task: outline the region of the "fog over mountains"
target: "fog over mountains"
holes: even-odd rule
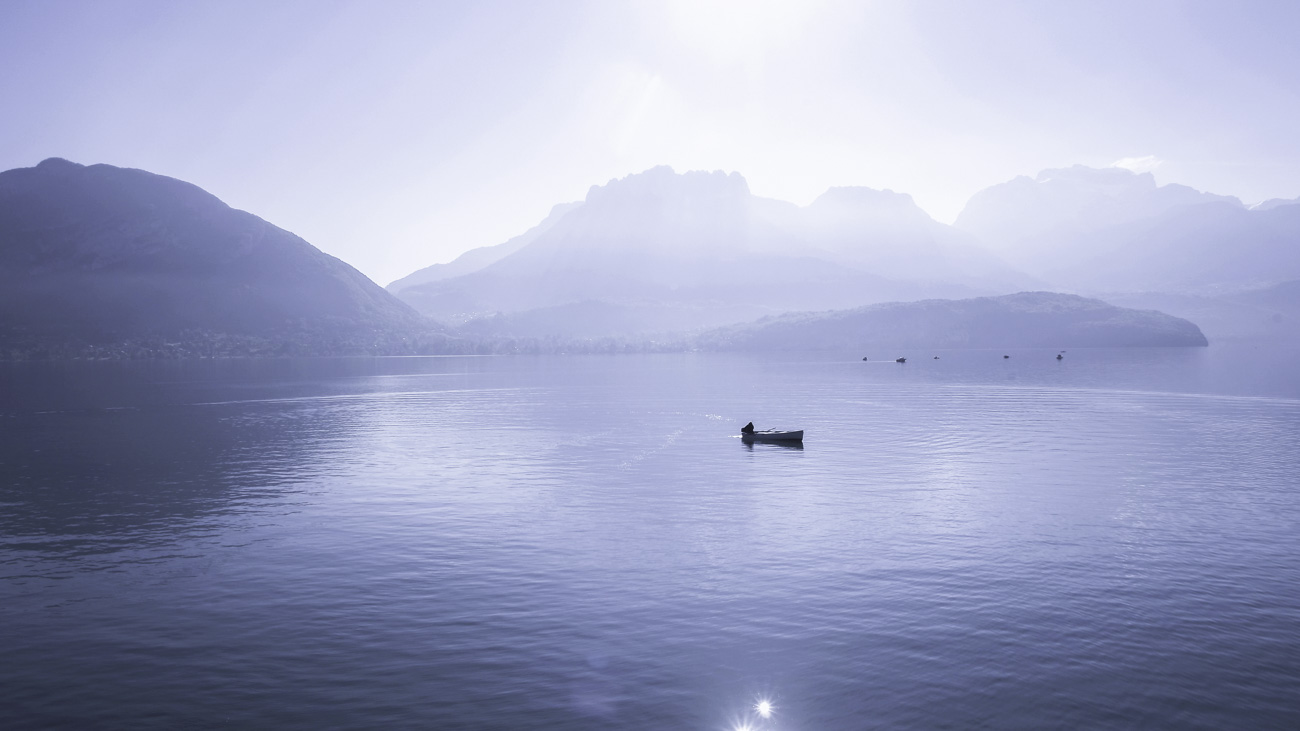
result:
[[[581,205],[580,201],[555,205],[546,219],[523,234],[516,236],[501,244],[473,249],[463,254],[451,262],[444,264],[436,264],[419,270],[390,284],[387,288],[393,292],[429,282],[448,279],[480,270],[517,251],[534,240],[548,230],[566,214]]]
[[[475,272],[429,280],[424,271],[390,284],[390,290],[429,317],[511,336],[558,330],[589,336],[697,329],[793,310],[826,310],[893,300],[1008,292],[1034,285],[1036,280],[1017,272],[967,234],[933,220],[906,195],[863,188],[833,188],[806,207],[753,195],[739,173],[677,172],[662,166],[592,188],[581,205],[557,209],[542,225],[501,247],[471,252],[446,267],[469,261],[484,262]],[[495,252],[511,246],[516,250],[493,261]]]
[[[856,187],[833,187],[806,206],[754,196],[741,174],[655,168],[591,188],[581,202],[558,204],[539,225],[499,245],[468,251],[453,262],[426,267],[383,288],[289,232],[227,205],[193,185],[143,171],[50,159],[37,166],[0,173],[0,352],[14,354],[201,355],[318,353],[505,352],[530,348],[579,350],[596,341],[620,347],[782,347],[779,343],[845,347],[925,332],[936,347],[1136,345],[1194,345],[1221,338],[1300,339],[1300,201],[1275,200],[1256,206],[1119,169],[1066,168],[1008,181],[976,194],[952,227],[933,220],[907,194]]]
[[[1264,211],[1283,206],[1300,205],[1300,197],[1293,199],[1287,199],[1275,198],[1264,201],[1251,207],[1251,210],[1258,211]]]
[[[1017,178],[976,193],[951,227],[933,220],[905,194],[864,188],[832,188],[806,207],[754,196],[738,173],[675,172],[663,166],[592,188],[584,202],[558,206],[541,225],[503,245],[470,251],[453,263],[425,269],[390,285],[389,289],[424,314],[479,335],[592,337],[662,333],[733,324],[783,312],[849,309],[880,302],[997,295],[1033,289],[1072,292],[1213,321],[1216,337],[1290,336],[1300,312],[1249,303],[1260,299],[1236,295],[1300,279],[1300,205],[1279,199],[1247,209],[1239,200],[1178,185],[1157,185],[1153,174],[1075,166]]]
[[[1119,168],[1099,170],[1080,166],[1044,171],[1035,178],[1020,177],[974,195],[954,225],[973,234],[1018,267],[1059,286],[1094,291],[1169,290],[1266,286],[1285,279],[1300,278],[1300,249],[1295,238],[1300,226],[1300,208],[1292,202],[1273,200],[1249,210],[1236,198],[1201,192],[1182,185],[1157,186],[1151,173],[1138,174]]]
[[[1300,280],[1300,200],[1270,200],[1249,209],[1236,198],[1211,194],[1180,185],[1157,185],[1151,173],[1138,174],[1121,168],[1095,169],[1079,166],[1045,171],[1033,178],[1020,177],[975,194],[953,225],[970,233],[1024,272],[1048,283],[1054,289],[1098,296],[1117,304],[1159,309],[1192,319],[1203,325],[1212,339],[1269,337],[1300,340],[1300,311],[1285,297],[1268,297],[1264,291]]]
[[[1021,263],[1047,257],[1062,247],[1054,242],[1084,233],[1157,216],[1175,208],[1220,202],[1242,209],[1241,202],[1235,198],[1204,193],[1183,185],[1157,185],[1151,173],[1137,173],[1118,167],[1098,169],[1077,165],[1070,168],[1044,170],[1033,178],[1022,176],[979,192],[970,199],[954,223],[955,227],[974,234],[989,246]]]

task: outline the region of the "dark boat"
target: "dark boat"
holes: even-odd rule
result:
[[[742,432],[741,436],[743,441],[750,442],[802,442],[804,432],[801,430],[790,431],[776,430],[761,430],[763,431],[746,432]]]

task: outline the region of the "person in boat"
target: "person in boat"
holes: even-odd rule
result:
[[[745,434],[753,434],[755,430],[752,421],[742,427],[741,432]]]

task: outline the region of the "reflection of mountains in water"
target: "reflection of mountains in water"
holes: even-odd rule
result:
[[[0,536],[78,536],[78,553],[112,552],[127,544],[166,545],[210,519],[246,509],[249,502],[282,498],[289,487],[311,479],[325,444],[352,430],[353,425],[339,419],[339,412],[306,402],[291,409],[280,403],[273,409],[239,402],[258,390],[257,377],[274,371],[299,373],[298,381],[284,387],[299,393],[310,384],[300,361],[173,362],[121,363],[12,364],[6,367],[6,381],[23,387],[5,391],[0,403],[0,501],[8,505],[0,514]],[[21,545],[21,539],[8,543],[10,549]]]

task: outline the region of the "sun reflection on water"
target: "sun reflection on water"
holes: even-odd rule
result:
[[[764,696],[756,696],[752,705],[744,714],[744,718],[735,722],[732,726],[732,731],[763,731],[772,728],[763,722],[771,719],[776,708],[770,697]]]

